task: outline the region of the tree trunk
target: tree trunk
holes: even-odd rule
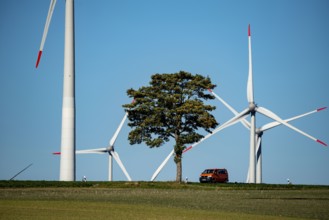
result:
[[[177,169],[176,174],[176,182],[180,182],[178,183],[182,182],[182,162],[181,157],[176,163],[176,171]]]
[[[179,137],[180,138],[178,131],[177,133],[176,131],[175,138],[176,143],[174,147],[175,155],[174,162],[175,160],[176,166],[176,182],[182,183],[182,159],[183,147],[180,143]]]

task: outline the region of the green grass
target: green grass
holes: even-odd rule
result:
[[[278,185],[228,184],[200,184],[196,183],[186,184],[181,184],[170,182],[128,182],[91,182],[83,183],[79,182],[17,181],[0,181],[0,219],[295,219],[329,219],[329,186]]]
[[[127,188],[164,189],[176,189],[215,190],[219,189],[225,190],[229,190],[233,189],[238,190],[259,190],[298,189],[329,189],[329,186],[313,185],[299,185],[277,184],[256,184],[234,183],[228,183],[212,184],[189,182],[188,184],[182,183],[170,182],[147,182],[143,181],[135,182],[122,182],[118,181],[110,182],[100,182],[94,181],[82,182],[78,181],[74,182],[56,181],[12,181],[0,180],[0,189],[5,188],[39,188],[50,187],[61,188],[66,187],[89,188]]]

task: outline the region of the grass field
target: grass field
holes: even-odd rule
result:
[[[303,186],[281,185],[219,184],[200,184],[196,183],[180,184],[169,182],[150,183],[146,182],[135,182],[131,183],[119,182],[94,182],[82,183],[78,182],[16,181],[0,181],[0,219],[329,219],[329,186]]]

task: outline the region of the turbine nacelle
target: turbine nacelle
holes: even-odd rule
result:
[[[261,137],[263,135],[263,131],[261,130],[259,129],[261,128],[256,128],[255,133],[258,137]]]

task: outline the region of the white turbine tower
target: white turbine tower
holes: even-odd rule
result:
[[[262,183],[262,136],[264,132],[280,125],[282,124],[280,122],[275,121],[266,124],[256,129],[256,155],[255,153],[256,161],[256,183]],[[315,113],[319,112],[326,109],[326,107],[322,107],[314,110],[294,117],[284,120],[285,122],[289,122],[309,115]],[[209,89],[210,92],[225,106],[235,115],[238,115],[238,112],[214,92],[213,91]],[[250,123],[245,119],[244,119],[240,121],[246,128],[250,129]],[[245,182],[249,182],[249,168],[248,170],[247,181]],[[318,141],[322,144],[326,146],[326,144],[320,141]],[[316,138],[312,138],[313,141]]]
[[[111,181],[112,181],[113,177],[113,162],[112,157],[114,158],[121,169],[125,175],[128,180],[128,181],[132,181],[132,180],[126,169],[123,164],[120,158],[118,153],[114,150],[114,145],[120,131],[126,119],[128,114],[126,113],[122,120],[120,124],[110,141],[108,146],[104,148],[91,149],[85,150],[80,150],[76,151],[76,154],[108,154],[109,156],[108,180]]]
[[[75,59],[74,36],[74,0],[65,0],[65,36],[64,59],[64,73],[63,88],[62,121],[61,146],[60,175],[60,181],[75,181]],[[44,44],[47,36],[48,30],[54,9],[55,8],[56,0],[51,0],[45,26],[36,64],[36,68],[38,67],[41,57],[43,50]]]

